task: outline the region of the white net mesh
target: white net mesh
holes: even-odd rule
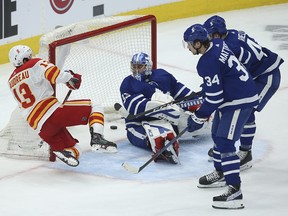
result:
[[[32,129],[21,115],[18,106],[12,113],[9,122],[4,129],[0,131],[0,155],[10,157],[19,157],[27,159],[31,158],[32,159],[39,158],[37,159],[49,160],[50,152],[49,145],[41,140],[36,131]]]

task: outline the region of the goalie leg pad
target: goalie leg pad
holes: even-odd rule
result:
[[[167,144],[171,140],[175,137],[175,133],[171,124],[163,120],[158,120],[160,121],[152,121],[148,123],[147,121],[143,121],[142,124],[147,134],[147,137],[151,146],[152,152],[156,153]],[[171,146],[167,148],[167,150],[162,153],[161,158],[157,158],[160,159],[164,159],[171,163],[176,164],[178,163],[179,144],[176,140]]]
[[[180,147],[178,140],[174,142],[173,145],[174,150],[176,153],[178,157],[179,154],[179,145]],[[172,133],[168,133],[166,137],[166,138],[168,142],[172,140],[174,137],[175,139],[175,133],[171,132]]]

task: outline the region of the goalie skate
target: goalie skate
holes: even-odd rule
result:
[[[155,158],[155,162],[159,161],[160,160],[164,160],[172,164],[178,164],[179,158],[178,160],[178,156],[174,153],[173,153],[170,151],[167,150],[165,151],[156,159]]]
[[[56,156],[59,159],[65,163],[70,166],[75,167],[79,165],[79,163],[78,159],[75,158],[70,151],[66,151],[65,150],[61,151],[53,151],[53,152]]]
[[[165,160],[170,163],[173,164],[178,164],[179,162],[178,154],[179,152],[179,145],[178,141],[176,141],[171,145],[161,154],[159,156],[155,161],[156,162],[159,160]],[[166,140],[162,137],[160,137],[156,139],[158,143],[158,147],[156,148],[156,152],[158,151],[165,146],[169,144],[170,140],[171,140],[175,137],[174,136],[172,133],[168,133],[166,138],[168,139]]]

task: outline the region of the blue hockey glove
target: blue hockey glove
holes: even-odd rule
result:
[[[202,128],[204,124],[207,120],[207,119],[202,118],[198,118],[193,111],[188,118],[188,130],[189,132],[193,132]]]

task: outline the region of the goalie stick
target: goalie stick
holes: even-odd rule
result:
[[[138,167],[133,166],[130,164],[126,162],[125,162],[121,165],[128,171],[135,174],[139,173],[142,170],[153,161],[165,151],[171,145],[179,138],[188,130],[188,127],[187,127],[183,130],[168,143],[159,151],[155,154],[145,163],[142,166]]]
[[[114,109],[119,112],[122,117],[120,118],[125,118],[129,120],[139,117],[146,114],[148,113],[142,114],[145,112],[137,114],[140,116],[129,114],[126,110],[121,104],[117,103],[114,104]],[[196,105],[201,104],[203,103],[204,99],[200,98],[198,99],[194,99],[186,101],[182,101],[178,103],[175,103],[181,108],[183,108]],[[161,108],[165,108],[167,106],[165,106]],[[136,116],[138,117],[135,117]]]
[[[179,104],[180,107],[183,108],[185,107],[184,104],[186,104],[186,102],[184,100],[189,100],[190,99],[193,97],[194,97],[198,94],[196,93],[189,95],[179,99],[163,104],[151,109],[134,115],[128,113],[128,114],[125,118],[128,120],[130,120],[141,117],[145,115],[150,113],[155,112],[164,108],[170,105],[177,104]],[[196,99],[189,101],[192,104],[188,105],[188,101],[187,101],[187,105],[186,107],[189,106],[195,105],[198,104],[203,103],[203,99]],[[120,111],[120,113],[123,113],[123,110],[120,109],[123,108],[121,104],[117,103],[114,104],[114,108],[116,111]],[[193,103],[192,101],[194,101],[194,104]]]

